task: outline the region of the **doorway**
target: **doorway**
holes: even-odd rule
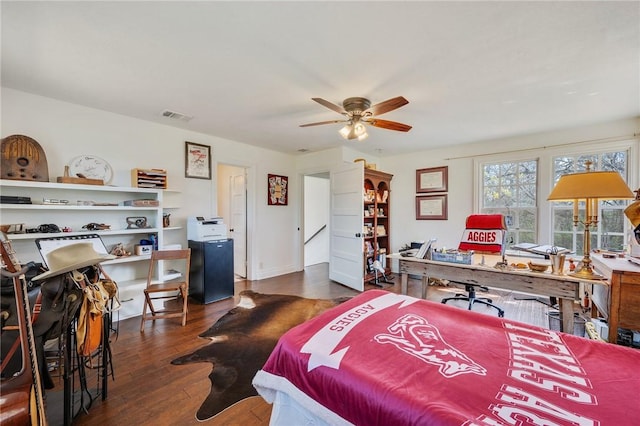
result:
[[[247,272],[247,169],[243,167],[218,163],[217,168],[217,196],[218,216],[222,217],[225,224],[227,224],[229,237],[234,240],[234,273],[237,278],[247,278]]]
[[[304,267],[329,262],[329,250],[330,222],[329,218],[330,200],[330,183],[329,172],[309,175],[304,175]]]

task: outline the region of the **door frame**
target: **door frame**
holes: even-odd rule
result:
[[[296,263],[296,271],[303,271],[305,268],[304,248],[305,220],[304,212],[305,208],[304,202],[299,203],[299,204],[299,227],[298,231],[299,237],[299,246],[300,248],[298,257]],[[297,178],[299,183],[299,188],[298,195],[300,200],[304,200],[304,176],[311,176],[319,174],[330,174],[330,168],[326,167],[312,168],[299,171]],[[330,229],[331,224],[328,225]]]
[[[252,280],[256,279],[254,275],[256,270],[254,266],[254,247],[253,243],[256,226],[256,206],[255,202],[256,186],[256,164],[244,163],[240,161],[217,161],[216,166],[215,175],[217,180],[217,164],[241,168],[245,169],[246,185],[246,280]],[[228,185],[227,181],[224,182],[216,181],[216,211],[218,210],[217,201],[217,193],[220,185]]]
[[[304,213],[308,211],[305,204],[303,204],[303,218],[304,225],[301,230],[302,242],[302,250],[303,254],[302,261],[303,268],[306,268],[307,258],[307,254],[308,252],[306,243],[305,245],[306,225],[306,218],[304,215]],[[330,172],[326,172],[314,173],[307,173],[301,177],[301,185],[303,189],[306,187],[307,179],[310,178],[323,179],[327,181],[330,187]],[[328,193],[325,201],[328,209],[330,208],[330,202],[331,200],[330,193]],[[326,229],[324,232],[330,233],[331,227],[329,218],[327,218]],[[302,199],[303,203],[310,197],[307,197],[305,191],[303,191]],[[327,259],[327,263],[329,263],[329,259]]]

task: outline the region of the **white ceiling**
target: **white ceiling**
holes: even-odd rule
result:
[[[640,116],[640,2],[348,2],[198,1],[148,2],[118,1],[108,2],[2,1],[2,86],[289,153],[304,149],[316,151],[343,144],[379,156],[413,152],[430,148],[571,127]],[[401,94],[411,103],[380,117],[414,126],[408,133],[372,128],[365,142],[344,141],[338,134],[341,124],[302,128],[298,124],[342,118],[338,114],[310,100],[317,96],[337,104],[349,96],[367,96],[374,104]],[[194,116],[188,124],[160,116],[164,108]]]

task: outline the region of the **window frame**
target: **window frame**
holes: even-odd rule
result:
[[[536,158],[522,158],[524,159],[500,161],[484,161],[479,164],[480,173],[479,177],[478,210],[481,213],[491,214],[494,213],[500,213],[505,216],[509,230],[507,236],[507,245],[516,244],[524,242],[536,242],[538,233],[538,211],[539,197],[537,185],[539,173],[539,160]],[[485,166],[489,164],[496,165],[504,164],[508,163],[513,164],[525,163],[526,162],[531,162],[535,163],[535,204],[532,206],[516,206],[494,207],[486,207],[483,205],[485,197],[484,191],[485,187],[484,184],[485,179],[484,172]],[[535,217],[534,225],[533,229],[522,229],[519,225],[519,219],[522,215],[522,212],[532,212]],[[520,237],[524,234],[531,234],[532,232],[534,241],[529,241]],[[516,186],[519,188],[526,186],[519,182]],[[514,229],[513,225],[517,226]],[[509,214],[512,212],[516,214]]]
[[[589,142],[573,142],[546,147],[515,149],[511,151],[474,157],[473,161],[474,173],[473,200],[474,212],[482,212],[483,166],[488,163],[517,162],[532,160],[537,160],[536,194],[537,214],[537,238],[539,243],[547,243],[553,240],[553,210],[552,203],[546,199],[555,185],[553,159],[559,156],[585,155],[600,154],[608,152],[627,151],[627,176],[622,176],[631,190],[637,190],[640,185],[640,138],[628,138],[611,139]],[[626,219],[624,232],[626,237],[631,230],[631,223]]]

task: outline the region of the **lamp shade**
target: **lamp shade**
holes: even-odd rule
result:
[[[589,198],[594,199],[627,199],[635,197],[618,172],[612,171],[591,171],[587,172],[564,175],[560,178],[547,199],[551,201],[566,201]]]

